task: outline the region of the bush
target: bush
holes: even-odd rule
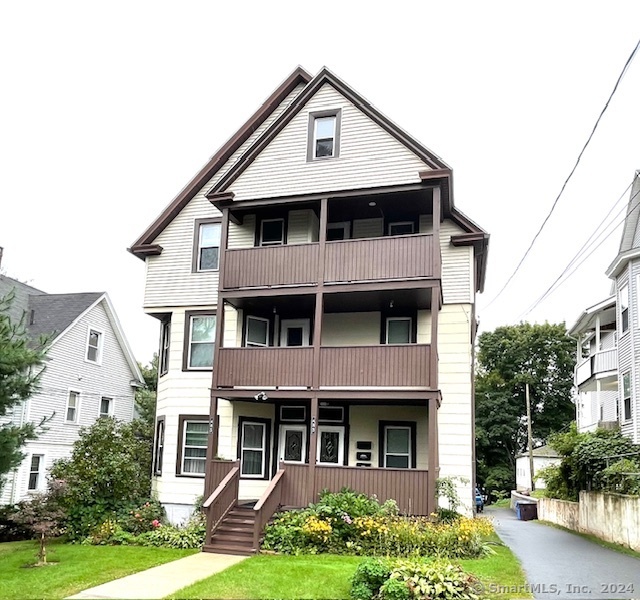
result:
[[[27,540],[32,538],[33,534],[29,527],[16,522],[12,519],[12,515],[16,513],[19,507],[15,505],[7,505],[3,506],[0,506],[0,543],[5,542]]]
[[[640,468],[636,462],[627,458],[625,458],[617,461],[599,473],[596,481],[599,487],[607,491],[623,494],[636,495],[640,495]]]
[[[138,535],[148,531],[152,531],[164,523],[165,519],[165,514],[162,506],[156,499],[151,499],[125,512],[123,516],[118,519],[118,521],[124,530],[133,534]]]
[[[203,546],[206,530],[206,522],[203,517],[198,515],[191,518],[189,522],[183,527],[176,527],[172,525],[164,525],[159,527],[152,531],[147,532],[137,536],[137,545],[163,547],[182,549],[199,549]]]
[[[421,560],[400,560],[370,559],[362,562],[358,567],[352,579],[350,594],[351,600],[407,600],[411,599],[478,600],[479,596],[476,592],[478,581],[475,577],[464,572],[461,567],[442,560],[429,561]]]

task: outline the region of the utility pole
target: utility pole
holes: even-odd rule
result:
[[[533,492],[535,488],[534,483],[534,473],[533,450],[532,424],[531,419],[531,411],[529,387],[529,383],[527,381],[525,390],[526,402],[527,419],[529,464],[530,468],[531,491]]]

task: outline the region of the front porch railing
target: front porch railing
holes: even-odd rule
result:
[[[253,547],[256,552],[258,550],[260,537],[265,525],[281,505],[282,483],[285,473],[285,469],[279,469],[267,489],[254,507],[254,513],[255,517],[253,539]]]
[[[207,498],[203,504],[203,508],[206,512],[207,518],[207,523],[206,544],[210,544],[214,532],[217,527],[224,518],[233,508],[236,504],[238,498],[239,478],[240,469],[237,465],[230,470],[211,495]]]

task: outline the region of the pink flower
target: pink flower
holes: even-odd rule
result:
[[[155,518],[152,522],[153,527],[157,528],[161,526],[161,523],[156,519]]]
[[[140,514],[138,513],[136,513],[135,516],[135,518],[140,518]]]

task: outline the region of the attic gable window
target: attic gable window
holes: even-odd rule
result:
[[[102,340],[103,336],[102,332],[92,328],[90,328],[88,332],[86,356],[86,361],[99,364],[101,363],[102,356]]]
[[[307,161],[311,161],[338,157],[339,153],[341,110],[334,110],[315,113],[310,113],[309,118]]]

